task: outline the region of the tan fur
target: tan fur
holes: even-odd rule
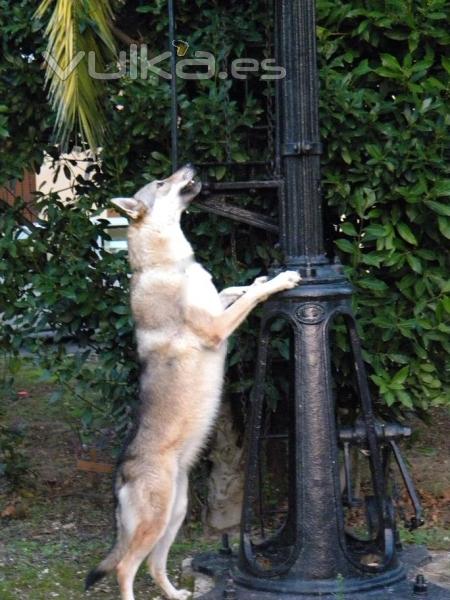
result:
[[[179,227],[181,213],[200,190],[200,185],[193,181],[194,172],[191,166],[185,166],[163,182],[153,182],[138,192],[133,199],[116,199],[114,203],[132,219],[128,234],[129,258],[133,272],[131,286],[131,306],[135,322],[138,352],[143,368],[140,384],[141,391],[139,419],[136,434],[126,449],[118,469],[116,482],[118,535],[116,545],[97,570],[105,572],[116,568],[122,600],[133,600],[133,579],[141,562],[147,558],[150,573],[168,598],[183,600],[190,595],[186,590],[176,590],[168,580],[166,572],[167,554],[184,519],[187,506],[187,474],[209,435],[218,411],[221,392],[227,339],[255,306],[272,294],[295,287],[300,278],[296,272],[285,272],[270,280],[261,277],[250,286],[229,288],[219,294],[214,287],[209,273],[194,260],[192,249]]]

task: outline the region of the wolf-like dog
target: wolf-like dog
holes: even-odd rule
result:
[[[286,271],[269,280],[265,277],[259,278],[250,286],[227,288],[219,294],[213,284],[211,276],[194,258],[193,251],[180,226],[181,214],[201,189],[201,183],[195,179],[195,169],[187,164],[167,179],[150,183],[137,192],[133,198],[116,198],[112,202],[129,217],[128,242],[129,260],[132,271],[131,290],[131,308],[135,323],[138,354],[142,365],[140,384],[140,408],[134,436],[124,451],[117,468],[115,483],[117,535],[114,546],[106,558],[87,576],[86,589],[111,571],[116,570],[122,600],[134,600],[133,582],[140,564],[146,559],[152,577],[169,599],[184,600],[190,596],[189,591],[176,589],[167,578],[166,563],[170,548],[185,517],[187,506],[188,473],[209,435],[219,408],[226,351],[226,341],[256,305],[275,293],[294,288],[301,278],[297,272]]]

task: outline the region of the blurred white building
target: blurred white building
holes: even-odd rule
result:
[[[44,194],[55,193],[64,201],[72,201],[76,196],[76,178],[81,175],[84,179],[89,179],[89,175],[86,171],[88,166],[92,164],[94,159],[91,153],[85,152],[72,151],[71,153],[61,155],[61,159],[55,163],[51,157],[47,155],[38,173],[26,172],[21,179],[8,182],[0,191],[0,200],[12,205],[17,197],[22,198],[26,205],[23,216],[32,221],[38,215],[35,206],[35,192],[40,192]],[[103,211],[99,218],[108,219],[112,227],[108,231],[112,241],[106,241],[104,245],[107,250],[113,252],[127,249],[126,237],[127,219],[120,216],[113,209]]]

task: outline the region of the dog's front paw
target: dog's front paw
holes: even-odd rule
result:
[[[297,286],[301,279],[301,277],[299,273],[295,271],[285,271],[276,276],[272,281],[280,291],[285,290],[292,289]]]
[[[251,285],[253,286],[257,286],[266,283],[269,279],[269,277],[267,276],[260,276],[255,279]]]
[[[176,590],[169,596],[170,600],[188,600],[192,595],[193,594],[189,591],[184,589],[179,589],[181,590]]]

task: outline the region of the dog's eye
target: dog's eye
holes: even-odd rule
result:
[[[164,184],[164,182],[162,181],[158,181],[157,183],[157,187],[159,188],[163,186]]]

